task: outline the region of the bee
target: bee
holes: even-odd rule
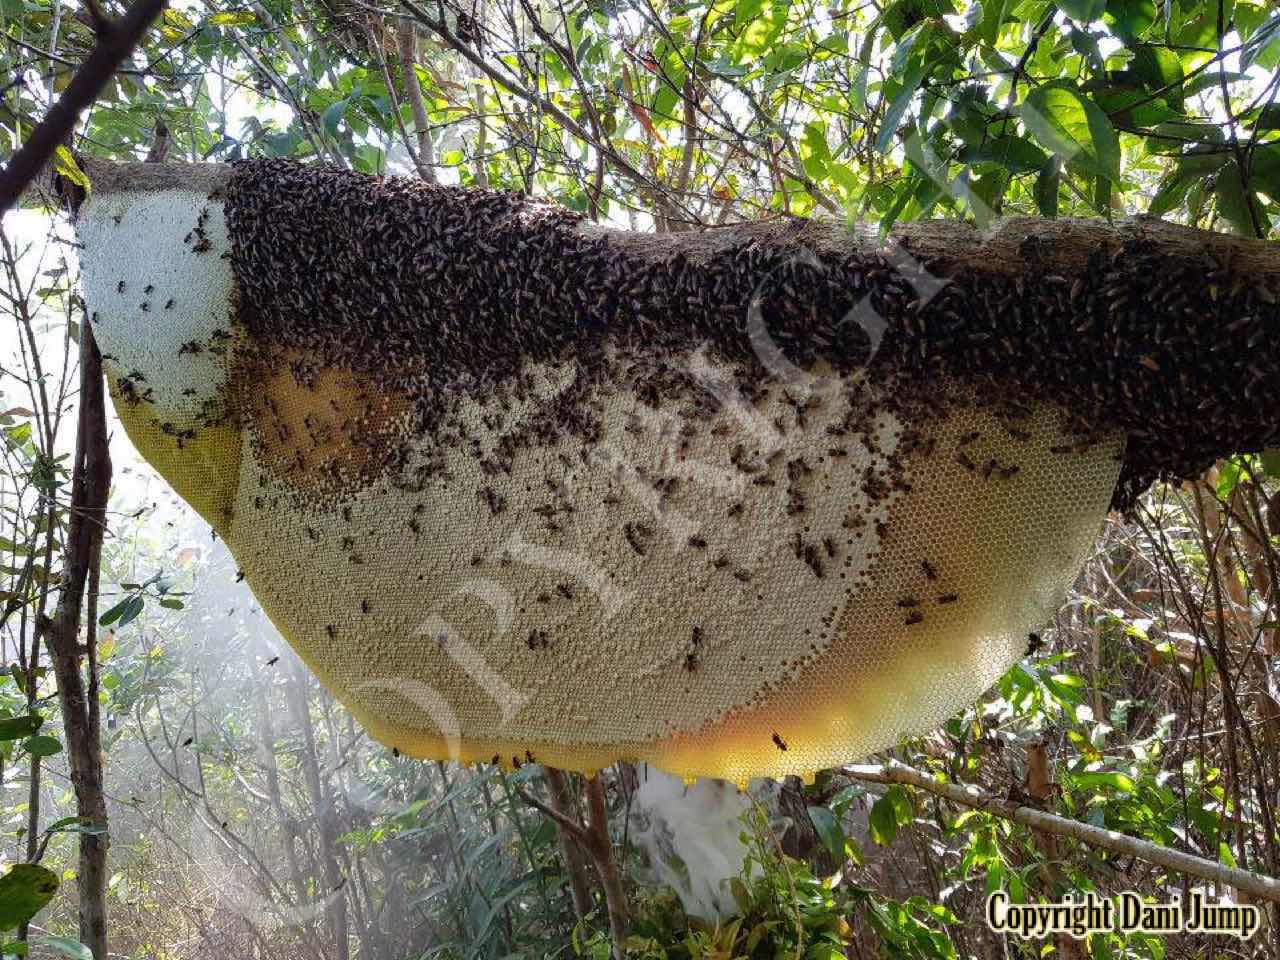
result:
[[[150,295],[153,291],[155,286],[148,284],[144,289],[144,295]]]
[[[926,559],[921,560],[921,567],[924,574],[928,580],[933,581],[937,580],[938,576],[937,572],[933,565]]]
[[[574,594],[571,588],[568,584],[561,583],[556,585],[556,591],[563,599],[571,600],[574,598]]]
[[[739,502],[732,505],[728,510],[728,517],[736,517],[742,514],[744,509],[743,504]]]
[[[752,578],[751,575],[748,571],[741,569],[737,569],[734,573],[735,578],[744,583],[750,582]]]
[[[280,657],[278,655],[272,657],[266,661],[266,666],[274,666],[279,661]]]
[[[980,436],[980,431],[975,430],[962,435],[958,440],[957,445],[962,447],[971,443]]]
[[[692,629],[692,634],[691,641],[696,646],[700,645],[702,640],[703,634],[702,628],[699,626],[694,626]]]
[[[370,610],[370,605],[368,599],[361,599],[361,612],[367,615]]]
[[[1032,632],[1028,634],[1028,642],[1024,656],[1029,657],[1033,656],[1043,647],[1043,641],[1040,634]]]
[[[685,654],[684,665],[684,669],[690,673],[695,672],[698,666],[698,656],[693,651]]]
[[[976,465],[973,461],[964,451],[961,451],[956,454],[956,461],[967,470],[972,471],[970,472],[977,470]]]
[[[924,617],[922,613],[917,610],[912,610],[905,619],[905,625],[909,626],[917,624],[923,621]]]
[[[235,577],[235,582],[242,582],[245,578],[245,574],[243,570],[237,570]]]
[[[400,752],[397,747],[393,746],[392,750],[392,754],[394,758],[400,758]]]
[[[164,309],[167,310],[172,309],[175,304],[175,299],[168,299],[164,305]]]
[[[330,640],[336,639],[336,629],[333,624],[328,624],[325,629],[328,636]]]
[[[125,280],[121,279],[117,285],[117,290],[118,294],[123,294],[126,286]]]
[[[691,536],[688,540],[688,546],[698,549],[705,549],[707,546],[707,541],[703,538],[699,536]]]
[[[772,731],[772,743],[781,751],[785,752],[789,749],[787,743],[777,731]]]
[[[628,522],[622,526],[624,535],[628,543],[636,554],[643,557],[648,551],[644,541],[652,531],[642,523]]]
[[[958,599],[958,595],[954,593],[940,594],[936,599],[937,604],[950,604],[956,602]]]
[[[897,600],[897,606],[904,609],[910,609],[918,606],[918,601],[915,597],[907,596]]]

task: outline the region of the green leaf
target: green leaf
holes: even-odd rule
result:
[[[1055,156],[1048,159],[1039,172],[1034,187],[1034,198],[1038,209],[1042,216],[1052,218],[1058,215],[1059,192],[1061,184],[1061,160]]]
[[[7,957],[27,957],[29,953],[29,943],[20,941],[13,941],[0,944],[0,956]]]
[[[340,124],[350,103],[350,99],[342,99],[333,103],[322,112],[321,122],[325,130],[331,135],[336,135]]]
[[[160,606],[170,609],[180,610],[185,608],[182,601],[172,597],[166,597],[159,600]]]
[[[108,626],[118,620],[128,605],[132,598],[126,597],[100,615],[98,622],[100,626]]]
[[[1261,462],[1263,470],[1268,477],[1280,477],[1280,447],[1272,447],[1264,450],[1261,455]]]
[[[61,955],[76,960],[94,960],[92,952],[89,947],[78,941],[70,938],[54,936],[45,936],[37,939],[35,943],[40,946],[48,948]]]
[[[24,716],[9,717],[0,719],[0,741],[7,741],[16,740],[31,736],[39,729],[43,722],[43,718],[37,715],[22,715]]]
[[[830,810],[823,806],[809,806],[808,810],[809,816],[819,837],[823,844],[832,855],[838,859],[843,859],[845,842],[843,830],[838,820]]]
[[[1105,20],[1119,38],[1130,43],[1135,40],[1155,23],[1156,15],[1156,6],[1153,0],[1106,0],[1106,13]]]
[[[879,845],[890,845],[896,837],[898,828],[898,820],[893,800],[887,795],[878,799],[872,807],[869,816],[869,830],[872,840]]]
[[[1265,211],[1252,189],[1246,191],[1238,165],[1233,158],[1218,172],[1214,190],[1217,210],[1231,225],[1235,232],[1243,236],[1258,236],[1254,221],[1259,225],[1264,237],[1269,226],[1269,220]]]
[[[938,20],[945,16],[954,14],[956,10],[950,0],[896,0],[885,8],[883,15],[883,21],[894,40],[901,40],[907,32],[920,23],[929,19]]]
[[[989,45],[994,46],[998,38],[1000,29],[1008,14],[1011,0],[981,0],[982,18],[979,29],[980,38]]]
[[[1089,788],[1104,788],[1116,790],[1127,793],[1134,793],[1135,785],[1131,778],[1125,774],[1118,772],[1107,771],[1105,772],[1088,772],[1077,774],[1073,778],[1080,787]]]
[[[135,595],[126,602],[117,622],[117,628],[125,626],[137,617],[143,610],[145,603],[143,597],[139,595]]]
[[[881,125],[876,135],[875,148],[880,152],[887,152],[891,144],[903,117],[909,107],[924,76],[926,68],[925,63],[921,62],[910,68],[902,80],[898,91],[892,98],[881,121]]]
[[[1227,160],[1226,154],[1219,152],[1192,152],[1183,155],[1172,172],[1166,175],[1153,198],[1148,211],[1151,216],[1160,216],[1182,204],[1192,186],[1219,170]]]
[[[208,24],[219,26],[248,26],[257,23],[254,13],[248,11],[230,11],[215,14],[208,19]]]
[[[1252,186],[1269,196],[1274,201],[1280,202],[1280,143],[1273,142],[1256,147],[1252,152],[1249,167]]]
[[[1107,0],[1060,0],[1058,7],[1073,20],[1080,23],[1086,23],[1094,21],[1100,18],[1107,7]]]
[[[91,183],[88,177],[79,166],[75,158],[70,151],[64,146],[59,145],[55,150],[54,161],[54,166],[56,173],[64,177],[71,182],[80,187],[87,193],[91,192]]]
[[[824,125],[817,123],[810,123],[806,127],[800,146],[800,153],[805,170],[813,179],[818,180],[825,178],[827,171],[827,164],[831,157],[830,151],[825,134]]]
[[[1181,61],[1175,53],[1167,48],[1150,45],[1141,45],[1135,52],[1130,69],[1149,91],[1164,90],[1163,99],[1176,109],[1181,110],[1183,106],[1183,92],[1180,85],[1185,75]]]
[[[1120,170],[1120,150],[1117,135],[1110,121],[1102,110],[1073,87],[1059,84],[1041,86],[1030,93],[1018,110],[1026,127],[1039,142],[1065,161],[1086,172],[1118,181]]]
[[[62,751],[62,745],[57,738],[45,735],[26,738],[21,744],[31,756],[41,757],[52,756]]]
[[[73,817],[62,818],[46,826],[44,830],[45,833],[63,832],[73,832],[91,835],[101,835],[108,832],[104,825],[96,824],[87,817]]]
[[[20,863],[14,865],[0,880],[0,930],[15,928],[28,921],[50,902],[59,887],[58,875],[37,864]]]
[[[1015,175],[1040,170],[1048,160],[1047,155],[1037,146],[1025,138],[1007,135],[994,137],[979,144],[965,147],[959,155],[960,161],[967,164],[984,162],[998,164]]]

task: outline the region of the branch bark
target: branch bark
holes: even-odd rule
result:
[[[630,916],[628,900],[619,869],[613,854],[603,782],[598,774],[586,780],[585,789],[590,819],[586,847],[593,860],[603,888],[608,915],[614,960],[625,960],[627,952],[625,943],[630,931]]]
[[[1039,832],[1072,839],[1089,845],[1140,859],[1179,873],[1183,873],[1230,887],[1254,897],[1280,904],[1280,880],[1232,867],[1126,835],[1065,818],[995,797],[972,786],[940,781],[927,774],[895,761],[882,765],[853,765],[842,768],[849,777],[866,782],[910,785],[958,804],[987,812]]]
[[[93,623],[93,575],[99,560],[111,474],[106,423],[101,359],[87,317],[80,327],[80,404],[69,525],[65,549],[61,590],[54,618],[41,621],[54,664],[65,734],[67,758],[77,803],[77,815],[103,830],[79,835],[79,937],[98,960],[106,960],[106,855],[109,844],[100,734],[96,704],[96,637],[91,629],[86,630],[86,646],[81,648],[78,641],[86,584],[91,592],[87,621]],[[81,671],[81,659],[88,652],[89,665],[88,686]]]
[[[437,182],[434,166],[433,150],[430,138],[430,125],[417,68],[417,49],[416,26],[412,20],[402,19],[397,30],[397,43],[400,55],[406,95],[413,115],[416,141],[415,166],[422,178],[433,183]]]
[[[553,818],[557,824],[559,844],[562,858],[565,863],[575,914],[579,920],[587,916],[593,908],[593,901],[590,894],[585,856],[581,844],[581,836],[569,832],[558,818]],[[562,770],[552,767],[544,767],[544,775],[547,781],[553,809],[581,829],[577,806],[566,775]]]
[[[167,0],[137,0],[118,22],[102,26],[95,46],[62,95],[0,174],[0,215],[8,210],[49,161],[58,146],[66,141],[82,111],[94,102],[120,65],[139,43],[144,33],[166,4]]]

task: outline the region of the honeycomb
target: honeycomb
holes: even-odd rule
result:
[[[903,383],[869,370],[806,363],[800,383],[696,344],[659,346],[603,331],[590,358],[522,350],[503,377],[453,392],[426,368],[433,342],[398,344],[377,362],[295,336],[273,339],[261,302],[251,302],[222,201],[199,190],[96,190],[81,209],[82,279],[116,410],[133,444],[226,541],[268,617],[318,677],[380,742],[411,756],[518,764],[532,760],[587,773],[619,759],[646,761],[677,775],[746,779],[814,773],[928,730],[977,697],[1027,650],[1028,636],[1051,618],[1094,540],[1119,476],[1123,436],[1113,430],[1081,439],[1055,405],[1035,402],[1014,416],[953,376]],[[677,390],[655,393],[635,370],[674,370],[715,402],[699,403]]]

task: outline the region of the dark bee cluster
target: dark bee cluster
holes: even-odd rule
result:
[[[408,179],[378,178],[277,159],[239,162],[226,190],[226,216],[240,298],[240,319],[253,339],[362,373],[413,404],[416,434],[468,443],[449,422],[459,396],[519,397],[529,392],[521,368],[526,361],[574,360],[578,380],[532,417],[520,417],[494,451],[477,451],[487,472],[508,474],[515,451],[571,432],[591,444],[601,427],[589,400],[594,387],[628,385],[647,403],[680,401],[691,425],[719,406],[676,359],[702,344],[738,370],[736,388],[749,399],[769,378],[746,327],[754,297],[774,347],[796,367],[826,361],[840,373],[868,364],[871,374],[909,389],[949,376],[973,387],[965,399],[1015,413],[1043,400],[1064,408],[1076,440],[1061,447],[1065,453],[1117,428],[1129,436],[1113,506],[1126,510],[1152,481],[1196,475],[1219,456],[1276,443],[1280,427],[1267,393],[1280,375],[1280,307],[1264,283],[1242,282],[1225,264],[1171,259],[1140,239],[1099,246],[1083,269],[1069,277],[1049,275],[1030,257],[1021,273],[958,273],[924,303],[911,279],[879,253],[850,248],[802,259],[783,232],[744,231],[731,240],[702,244],[695,233],[655,245],[588,226],[567,210],[507,193],[456,189]],[[865,298],[887,326],[879,350],[848,311]],[[960,449],[956,461],[987,478],[1009,478],[1018,465],[984,460]],[[803,511],[805,464],[787,464],[789,511]],[[816,545],[801,544],[802,557],[819,577],[824,561]],[[637,554],[646,552],[645,531],[632,526],[625,538]],[[840,437],[833,437],[832,457],[841,456]],[[491,511],[501,508],[480,490]]]

